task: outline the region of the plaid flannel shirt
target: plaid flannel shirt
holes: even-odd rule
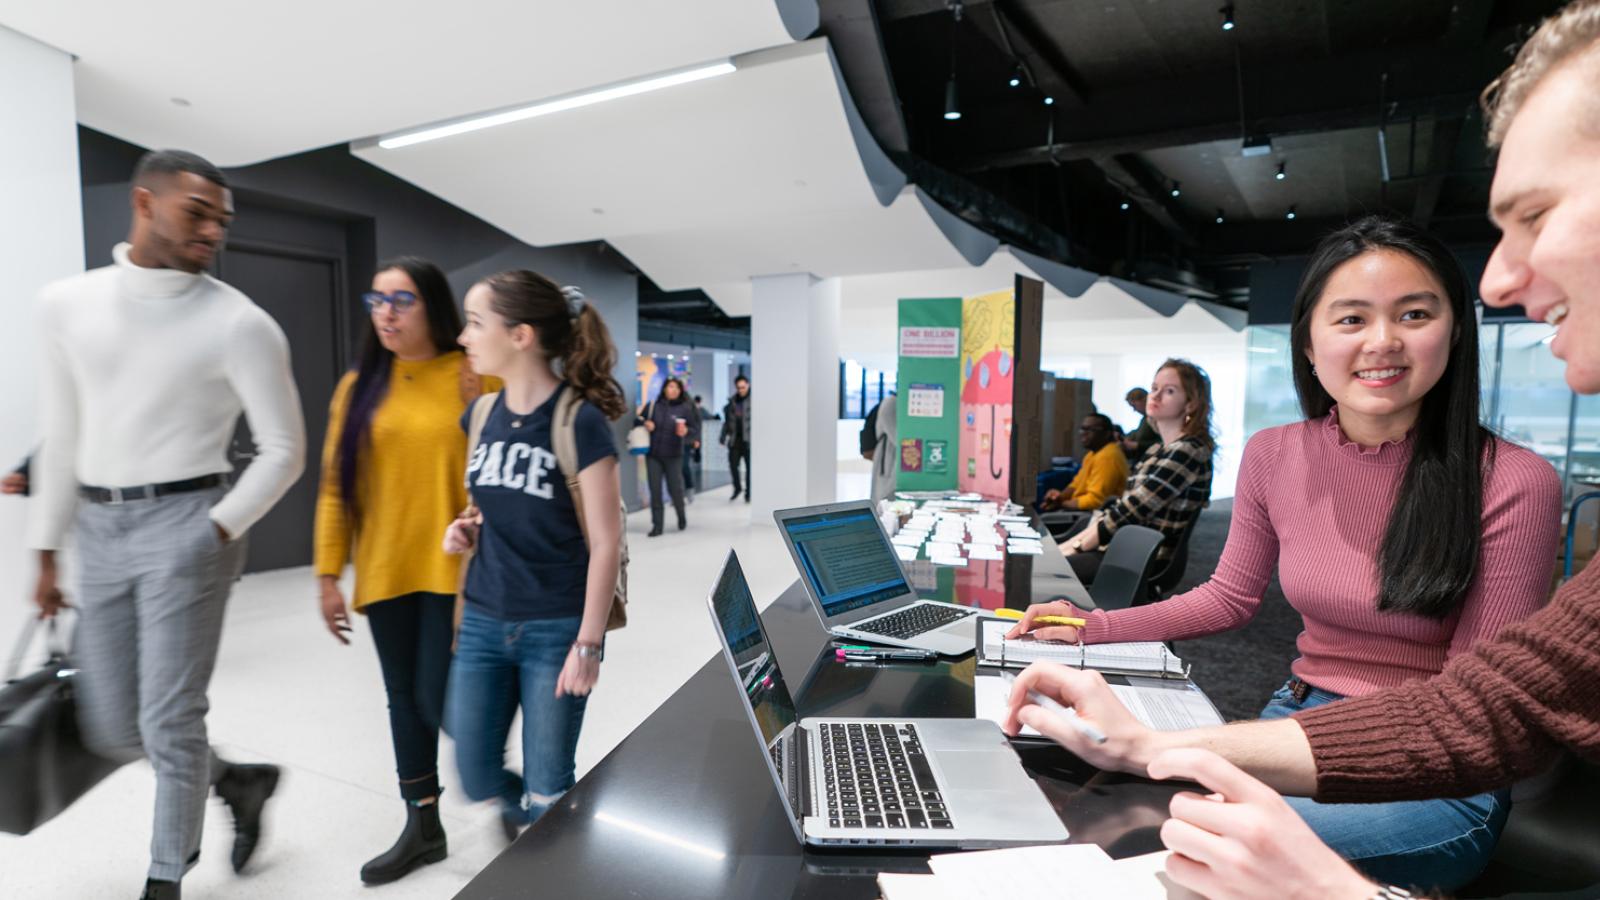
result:
[[[1162,560],[1170,556],[1179,536],[1209,503],[1212,477],[1212,449],[1189,437],[1182,437],[1168,444],[1156,444],[1147,450],[1129,479],[1127,492],[1110,500],[1101,508],[1099,526],[1101,545],[1106,546],[1115,530],[1125,524],[1136,524],[1156,529],[1165,536],[1156,556]]]

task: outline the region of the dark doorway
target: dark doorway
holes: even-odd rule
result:
[[[310,565],[312,559],[313,526],[328,405],[345,363],[344,315],[348,272],[347,223],[306,214],[241,202],[236,226],[218,262],[218,277],[246,294],[273,317],[288,337],[293,373],[300,396],[307,438],[305,472],[271,511],[251,529],[246,572]],[[247,423],[241,417],[230,454],[237,474],[255,454]]]

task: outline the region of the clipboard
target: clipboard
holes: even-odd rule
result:
[[[1039,642],[1059,651],[1048,660],[1080,669],[1092,669],[1103,673],[1139,677],[1179,680],[1189,680],[1192,667],[1168,651],[1164,643],[1159,645],[1159,670],[1101,665],[1092,659],[1093,652],[1088,647],[1108,645],[1075,645],[1057,642]],[[977,665],[1003,668],[1020,669],[1030,665],[1035,659],[1007,658],[1007,642],[1003,637],[999,641],[1000,653],[992,656],[987,649],[989,628],[1003,628],[1009,630],[1013,623],[1005,620],[983,617],[978,620],[975,661]]]

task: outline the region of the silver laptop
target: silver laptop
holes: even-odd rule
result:
[[[797,836],[803,844],[850,847],[896,846],[982,848],[1064,841],[1069,834],[1048,801],[1024,769],[999,728],[989,720],[798,717],[736,555],[730,551],[708,602],[728,665],[741,694],[742,703]]]
[[[919,598],[911,586],[890,543],[881,528],[870,501],[854,502],[775,511],[774,517],[801,575],[801,580],[825,628],[836,637],[955,655],[971,652],[975,649],[977,609]]]

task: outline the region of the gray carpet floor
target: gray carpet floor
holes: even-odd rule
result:
[[[1256,617],[1242,629],[1201,639],[1176,642],[1175,651],[1193,667],[1193,678],[1227,719],[1255,719],[1273,692],[1290,676],[1289,665],[1297,655],[1295,641],[1303,626],[1301,616],[1287,603],[1275,576]],[[1227,535],[1232,509],[1232,499],[1216,501],[1203,512],[1191,540],[1189,563],[1178,589],[1180,593],[1209,579],[1220,557]]]

